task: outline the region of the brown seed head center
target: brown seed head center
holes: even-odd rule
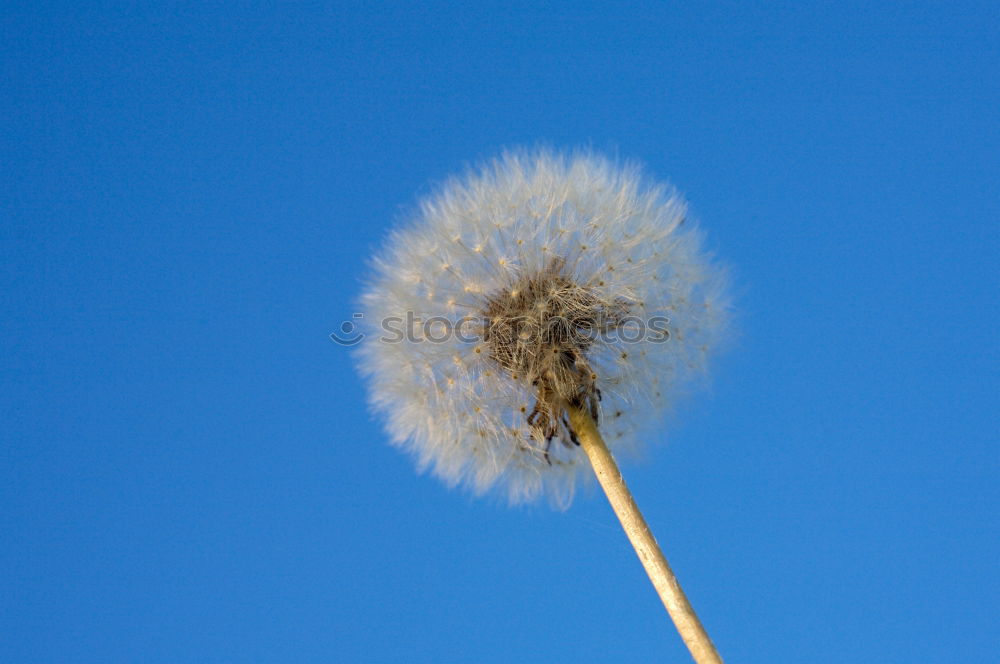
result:
[[[600,393],[596,385],[597,376],[588,362],[587,354],[601,334],[619,326],[628,309],[622,300],[609,299],[592,286],[578,284],[568,272],[563,258],[555,258],[540,272],[522,276],[509,286],[489,297],[484,308],[484,342],[493,361],[515,379],[532,386],[537,400],[534,409],[527,417],[534,439],[544,442],[546,460],[550,441],[558,434],[566,445],[577,441],[564,412],[567,407],[586,407],[596,420]]]

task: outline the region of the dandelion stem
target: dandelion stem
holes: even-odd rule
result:
[[[596,475],[612,507],[677,629],[696,662],[700,664],[721,664],[722,660],[684,593],[624,481],[617,465],[598,430],[595,422],[590,414],[579,408],[569,407],[571,424],[594,469]]]

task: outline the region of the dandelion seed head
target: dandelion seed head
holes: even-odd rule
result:
[[[623,167],[599,156],[536,151],[507,153],[480,169],[452,179],[423,201],[414,217],[393,233],[383,251],[373,261],[373,275],[361,300],[368,334],[359,349],[359,365],[369,382],[371,405],[385,420],[392,442],[412,452],[420,469],[428,469],[451,485],[463,484],[480,493],[498,486],[513,504],[546,495],[558,506],[568,505],[581,472],[590,472],[587,462],[564,418],[566,405],[591,409],[615,452],[635,450],[643,432],[705,368],[706,358],[719,343],[727,312],[722,272],[701,249],[700,233],[686,221],[686,204],[673,190],[646,181],[636,167]],[[408,311],[414,320],[433,324],[413,326],[406,339],[387,338],[383,320],[406,320]],[[631,335],[654,316],[662,319],[662,334]]]

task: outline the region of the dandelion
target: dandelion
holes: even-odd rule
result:
[[[546,496],[560,508],[569,505],[578,479],[596,474],[672,617],[698,661],[720,661],[622,481],[611,453],[631,453],[688,384],[703,372],[707,355],[716,347],[725,319],[721,273],[701,250],[699,233],[686,222],[686,204],[670,189],[647,182],[636,167],[622,167],[592,154],[565,155],[541,151],[508,153],[480,170],[450,181],[422,202],[412,221],[395,232],[374,263],[374,275],[362,300],[369,332],[359,351],[360,367],[368,378],[373,409],[384,417],[393,442],[414,454],[420,469],[428,469],[451,485],[462,484],[479,493],[498,487],[513,504]]]

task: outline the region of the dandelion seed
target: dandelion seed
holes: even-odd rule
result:
[[[715,348],[726,320],[721,273],[701,250],[699,233],[686,222],[686,203],[672,190],[644,181],[639,171],[590,154],[563,155],[542,151],[508,153],[481,169],[447,183],[423,202],[415,218],[395,232],[374,263],[374,275],[362,300],[370,332],[359,350],[361,370],[368,376],[372,407],[385,418],[392,442],[412,452],[419,464],[452,485],[461,484],[480,492],[500,486],[512,504],[547,495],[560,508],[569,505],[578,478],[594,470],[668,607],[682,604],[659,581],[673,576],[650,534],[636,531],[642,518],[625,489],[609,451],[598,430],[606,412],[614,423],[610,446],[615,453],[637,449],[642,433],[674,402],[689,380],[702,372],[708,351]],[[381,340],[378,322],[410,313],[421,320],[437,317],[457,326],[462,316],[474,315],[481,323],[470,336],[454,334],[435,344],[412,336],[396,344]],[[670,611],[693,653],[702,647],[688,638],[701,627],[693,613],[679,617]],[[634,320],[651,321],[655,316],[667,321],[660,334],[632,336]]]
[[[397,231],[374,264],[374,277],[362,299],[367,322],[373,326],[391,316],[442,317],[453,325],[470,313],[486,322],[479,339],[450,337],[440,343],[404,341],[392,348],[379,341],[380,330],[372,328],[360,351],[361,368],[369,377],[373,408],[385,417],[393,442],[411,451],[420,464],[452,485],[465,484],[478,493],[500,485],[511,502],[531,501],[546,493],[560,508],[568,505],[581,474],[591,472],[586,458],[572,441],[553,398],[581,402],[596,413],[622,411],[622,437],[612,444],[615,453],[636,451],[641,434],[703,369],[707,350],[715,347],[724,322],[720,272],[700,250],[700,236],[684,220],[687,205],[673,191],[645,182],[636,168],[621,168],[599,156],[520,152],[507,154],[480,171],[450,181],[423,203],[415,219]],[[645,318],[660,315],[667,319],[668,342],[646,338],[627,344],[613,333],[622,318],[640,315]],[[464,370],[452,376],[457,388],[440,397],[427,391],[458,363]],[[481,428],[492,446],[489,455],[477,454],[461,441],[477,438]],[[471,411],[479,403],[484,407],[476,421],[464,421],[451,414]],[[539,408],[531,423],[519,411],[526,400]],[[656,376],[665,379],[659,397],[647,388]],[[569,325],[567,329],[549,329],[554,319]],[[417,362],[429,366],[426,372],[412,370]],[[426,284],[426,291],[414,292],[414,282]]]

